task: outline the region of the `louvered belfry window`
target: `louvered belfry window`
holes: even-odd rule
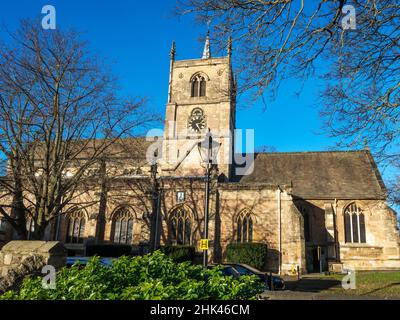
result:
[[[203,75],[198,74],[194,76],[193,77],[191,81],[191,96],[194,97],[202,97],[206,96],[206,81]]]

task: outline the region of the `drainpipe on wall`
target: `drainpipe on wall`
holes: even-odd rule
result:
[[[160,214],[161,202],[162,191],[161,189],[158,193],[157,197],[157,201],[156,216],[155,221],[154,240],[154,245],[153,249],[155,250],[159,249],[160,245],[159,227]]]
[[[334,200],[335,205],[334,206],[335,210],[334,208],[334,232],[335,250],[335,256],[336,262],[340,262],[339,247],[338,236],[337,221],[338,215],[337,217],[338,202],[336,198]]]
[[[279,272],[278,270],[279,275],[281,275],[282,257],[282,237],[281,218],[281,191],[282,193],[280,186],[278,185],[277,195],[278,207],[278,246],[279,250],[278,257],[278,262]]]

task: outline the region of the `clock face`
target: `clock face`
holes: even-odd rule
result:
[[[192,131],[198,133],[202,131],[206,127],[206,123],[204,117],[205,116],[192,116],[189,120],[189,127],[191,130]]]
[[[188,127],[192,132],[199,133],[202,131],[206,128],[206,120],[202,110],[198,108],[197,108],[193,110],[189,118],[188,123]]]

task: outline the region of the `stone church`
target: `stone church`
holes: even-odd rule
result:
[[[191,245],[201,254],[199,243],[203,236],[205,221],[205,169],[201,147],[205,137],[212,136],[215,147],[212,160],[209,194],[209,213],[208,217],[209,261],[224,261],[226,245],[233,242],[249,242],[266,243],[268,250],[266,269],[284,274],[298,268],[304,273],[353,267],[360,270],[400,269],[400,242],[396,214],[388,205],[385,186],[369,149],[337,152],[240,153],[233,147],[242,145],[239,134],[235,134],[236,112],[236,82],[231,62],[232,48],[229,41],[226,57],[212,57],[208,38],[201,58],[175,61],[175,44],[171,49],[168,94],[165,116],[164,135],[157,139],[145,138],[129,139],[116,143],[107,162],[107,178],[103,185],[97,184],[83,196],[91,199],[93,204],[52,222],[46,236],[63,242],[72,251],[82,255],[87,242],[130,244],[135,251],[146,252],[152,245],[152,238],[160,244]],[[3,227],[1,237],[5,240],[12,235]],[[249,132],[246,146],[251,145],[252,138]],[[157,157],[150,162],[149,154]],[[156,223],[156,232],[150,226]]]

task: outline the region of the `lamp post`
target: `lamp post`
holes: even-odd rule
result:
[[[151,185],[151,189],[150,193],[152,202],[152,217],[151,222],[152,230],[151,249],[150,247],[151,252],[157,250],[158,246],[158,226],[159,220],[160,198],[160,192],[159,185],[157,177],[157,171],[158,167],[157,162],[158,153],[155,151],[153,155],[153,158],[151,162],[150,169]]]
[[[212,164],[217,163],[217,159],[216,156],[220,147],[220,143],[214,141],[211,132],[209,128],[204,141],[198,142],[198,147],[202,160],[206,164],[205,183],[205,195],[204,218],[204,228],[203,239],[207,241],[207,248],[208,248],[208,224],[209,208],[210,186],[210,180]],[[206,268],[208,261],[208,249],[207,249],[203,249],[203,267]]]

